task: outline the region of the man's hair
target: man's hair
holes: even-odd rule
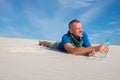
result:
[[[68,25],[70,30],[71,27],[73,27],[73,23],[76,22],[81,22],[79,20],[75,19],[71,21],[70,21]]]

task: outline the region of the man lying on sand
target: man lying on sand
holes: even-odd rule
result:
[[[52,43],[47,41],[39,41],[39,45],[42,45],[47,47],[54,48],[58,49],[62,51],[66,51],[68,53],[76,55],[82,55],[93,56],[97,53],[95,52],[105,52],[107,54],[109,50],[107,46],[105,45],[91,46],[91,44],[87,35],[86,32],[85,33],[82,29],[82,24],[79,20],[73,19],[75,20],[70,21],[69,25],[69,29],[67,33],[63,35],[62,40],[59,42]]]

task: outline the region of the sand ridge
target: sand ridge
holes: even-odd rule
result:
[[[11,38],[0,38],[0,80],[119,80],[120,78],[119,73],[120,75],[120,64],[119,60],[120,54],[120,46],[115,45],[111,45],[110,47],[110,51],[106,58],[105,59],[101,59],[97,57],[93,57],[77,56],[69,54],[64,53],[56,50],[52,50],[45,47],[39,46],[38,45],[38,40],[23,39]]]

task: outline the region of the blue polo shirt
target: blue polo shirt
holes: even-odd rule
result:
[[[64,51],[66,51],[64,47],[65,44],[67,43],[71,43],[72,45],[72,43],[67,34],[64,34],[61,41],[58,46],[58,49]],[[91,44],[88,38],[87,33],[83,31],[82,33],[83,37],[82,36],[83,41],[83,45],[81,46],[86,47],[92,46],[91,45]]]

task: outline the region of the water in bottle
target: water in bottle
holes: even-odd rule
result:
[[[101,52],[100,57],[101,58],[105,58],[106,57],[106,53],[105,52]],[[107,37],[105,44],[105,45],[109,47],[110,46],[109,39]]]

